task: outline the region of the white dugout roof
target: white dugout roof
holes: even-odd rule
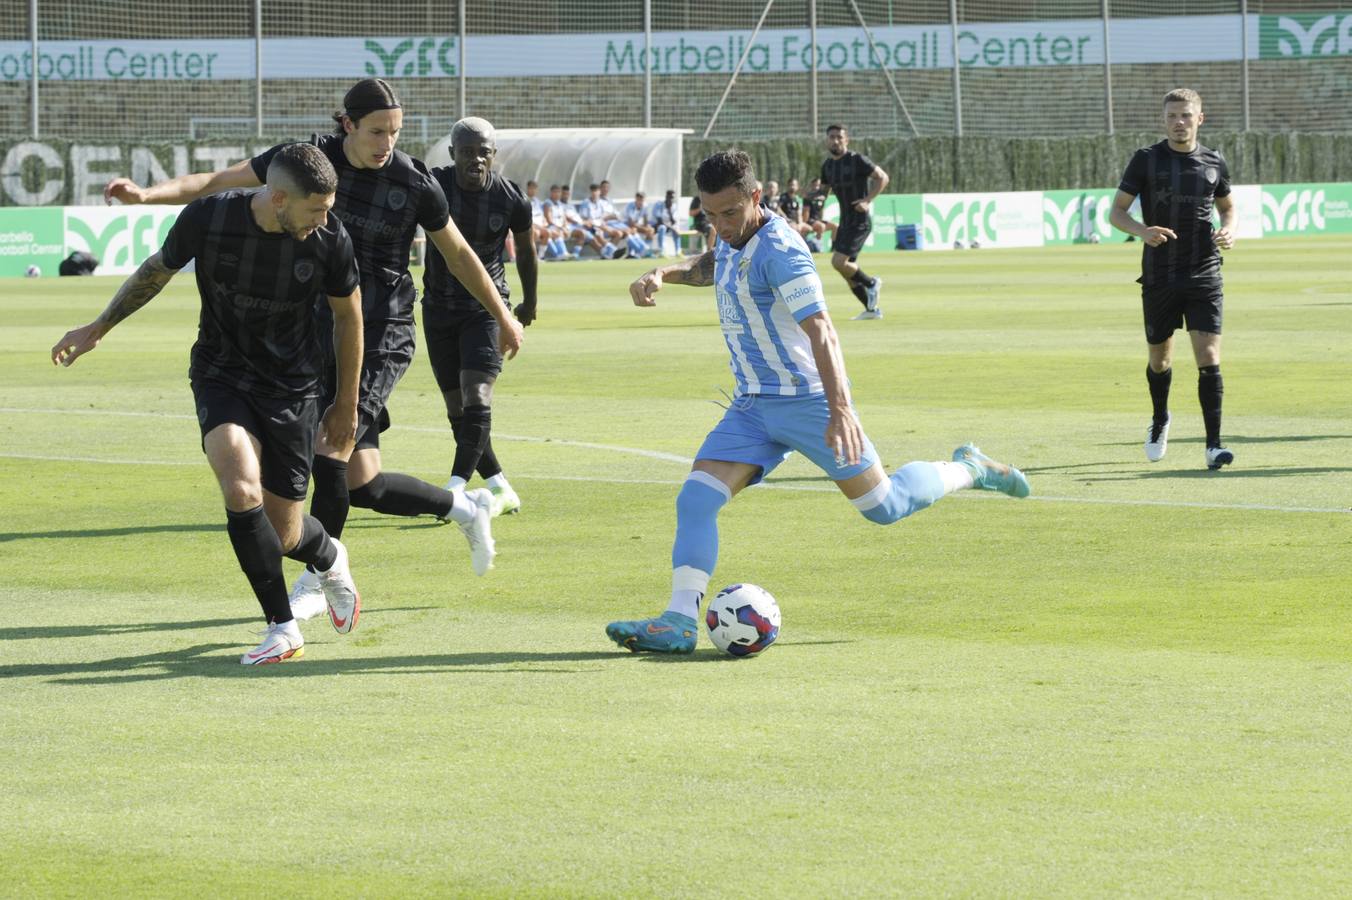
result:
[[[615,128],[551,128],[547,129],[501,129],[496,131],[498,152],[493,168],[523,188],[528,180],[536,180],[540,186],[540,198],[547,199],[550,184],[571,185],[573,201],[585,200],[589,184],[610,180],[612,198],[630,198],[642,190],[650,200],[662,198],[668,189],[681,193],[682,137],[690,131],[683,129]],[[449,133],[427,148],[424,159],[429,167],[451,165]]]

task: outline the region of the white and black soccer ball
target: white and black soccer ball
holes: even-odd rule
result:
[[[964,249],[964,243],[959,239],[954,241],[953,249],[958,250]]]
[[[1088,241],[1091,244],[1096,244],[1100,243],[1101,239],[1098,233],[1095,231],[1089,234]]]
[[[41,268],[38,265],[32,264],[27,267],[25,271],[25,277],[30,278],[37,278],[42,276]]]
[[[781,624],[781,613],[775,598],[761,587],[751,584],[736,584],[724,588],[713,598],[707,609],[705,620],[711,641],[718,649],[738,657],[753,656],[763,651],[777,639]]]

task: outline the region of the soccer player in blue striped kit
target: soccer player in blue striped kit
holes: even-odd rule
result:
[[[729,349],[737,388],[732,404],[698,451],[693,467],[678,495],[671,598],[667,610],[655,618],[611,623],[606,628],[609,638],[631,651],[688,654],[696,648],[699,607],[718,559],[718,511],[742,489],[760,481],[796,449],[824,470],[865,518],[885,526],[923,509],[954,490],[976,487],[1026,498],[1031,490],[1021,471],[991,459],[970,443],[956,449],[950,461],[908,463],[888,477],[853,408],[839,342],[827,310],[821,282],[806,244],[784,219],[764,207],[748,155],[735,150],[714,154],[702,162],[695,175],[702,206],[720,240],[714,250],[682,262],[652,270],[630,285],[635,305],[655,306],[654,295],[667,283],[715,287],[721,327]]]

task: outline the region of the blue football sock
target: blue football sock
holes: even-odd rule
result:
[[[672,553],[672,569],[690,568],[711,575],[717,562],[718,548],[717,515],[731,497],[729,489],[714,477],[704,472],[694,471],[689,474],[677,497],[677,527]]]
[[[851,501],[864,517],[878,524],[887,525],[928,507],[946,493],[945,483],[939,468],[935,464],[927,462],[911,462],[897,470],[888,480],[882,482],[870,492]]]

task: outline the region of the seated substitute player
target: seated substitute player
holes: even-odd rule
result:
[[[198,338],[192,347],[189,373],[205,454],[224,495],[228,533],[241,569],[251,584],[269,626],[262,642],[240,658],[246,666],[302,657],[304,641],[289,605],[282,565],[284,555],[316,567],[333,626],[342,634],[352,630],[360,614],[360,599],[350,573],[346,548],[314,518],[303,514],[317,429],[332,446],[349,449],[355,434],[362,346],[362,321],[358,271],[351,241],[340,219],[329,216],[338,180],[331,163],[317,147],[292,144],[271,158],[263,191],[223,193],[193,201],[179,215],[160,250],[138,267],[96,321],[66,334],[52,349],[53,362],[68,366],[91,349],[117,324],[153,299],[182,267],[196,259],[196,281],[201,298]],[[332,315],[337,390],[320,418],[321,375],[324,361],[315,304],[325,296]]]
[[[526,196],[531,208],[532,224],[532,233],[536,249],[536,258],[544,258],[549,238],[549,232],[545,222],[543,204],[538,195],[538,182],[530,179],[525,186]]]
[[[1165,457],[1171,418],[1168,408],[1174,331],[1186,322],[1199,374],[1198,391],[1206,435],[1205,465],[1213,471],[1233,462],[1235,454],[1221,442],[1222,381],[1220,359],[1223,295],[1220,250],[1234,247],[1237,210],[1232,200],[1228,167],[1220,153],[1197,143],[1197,132],[1203,121],[1201,98],[1193,89],[1175,89],[1164,96],[1165,141],[1136,151],[1124,172],[1109,218],[1115,227],[1144,241],[1140,279],[1148,354],[1147,380],[1154,410],[1143,449],[1149,462]],[[1144,223],[1133,219],[1128,210],[1138,197]],[[1220,216],[1220,228],[1213,231],[1211,220],[1213,206]]]
[[[518,512],[522,503],[505,476],[491,445],[491,406],[494,383],[502,370],[503,357],[499,350],[498,325],[447,267],[445,261],[435,249],[429,251],[423,282],[423,323],[429,358],[457,444],[447,491],[461,490],[477,470],[492,495],[493,516]],[[537,270],[534,254],[527,252],[533,243],[530,205],[518,186],[492,170],[496,149],[494,127],[483,118],[469,117],[455,122],[451,134],[452,165],[430,170],[447,197],[451,218],[472,246],[504,299],[510,297],[502,256],[509,231],[517,248],[517,270],[524,297],[514,313],[524,327],[537,318]]]
[[[677,198],[675,189],[670,189],[665,192],[663,200],[652,205],[650,223],[655,231],[657,254],[664,257],[668,255],[666,251],[666,238],[670,234],[673,248],[673,255],[680,255],[680,230],[677,224],[676,207]]]
[[[742,489],[760,481],[797,449],[824,470],[861,514],[877,524],[889,524],[925,508],[953,490],[975,487],[1028,497],[1029,485],[1021,471],[990,459],[969,443],[956,449],[952,461],[908,463],[888,478],[853,409],[841,351],[811,254],[783,218],[762,207],[748,155],[738,150],[714,154],[700,163],[695,176],[703,206],[720,239],[716,251],[648,272],[629,287],[636,306],[652,306],[664,282],[715,287],[718,311],[738,388],[730,407],[698,451],[693,467],[677,497],[671,599],[666,611],[654,619],[612,622],[606,629],[610,639],[634,652],[691,653],[696,646],[698,609],[715,566],[718,550],[717,519],[720,509]]]
[[[812,229],[803,221],[803,209],[801,199],[799,195],[799,184],[797,178],[791,178],[787,183],[785,191],[779,197],[775,208],[785,219],[793,230],[806,239],[812,233]]]
[[[624,207],[623,220],[632,233],[630,240],[631,248],[640,247],[643,252],[631,255],[641,256],[654,255],[659,251],[655,243],[657,233],[651,219],[652,210],[646,203],[646,195],[639,190],[632,201]]]
[[[576,207],[584,225],[595,235],[603,238],[603,244],[599,251],[603,259],[623,258],[627,251],[627,247],[615,245],[617,241],[623,241],[626,236],[626,230],[619,227],[617,222],[609,221],[606,205],[600,197],[600,184],[592,183],[589,187],[589,197],[578,203]]]
[[[566,224],[565,229],[569,240],[573,242],[572,257],[580,260],[584,245],[590,245],[601,258],[611,258],[614,253],[614,247],[606,241],[600,232],[589,228],[577,205],[572,203],[570,197],[570,186],[562,185],[558,208],[562,210]]]
[[[882,312],[879,306],[881,279],[867,276],[856,261],[873,227],[870,212],[873,199],[884,190],[889,181],[889,175],[868,157],[848,149],[849,138],[848,131],[842,124],[828,125],[826,144],[830,156],[822,165],[821,182],[838,197],[840,221],[833,235],[832,266],[845,280],[851,291],[864,307],[864,311],[853,318],[861,320],[882,318]]]
[[[550,251],[549,260],[563,260],[570,259],[566,244],[571,228],[566,209],[566,205],[562,200],[562,187],[556,184],[550,186],[549,195],[542,205],[549,238],[547,245]]]
[[[482,576],[491,566],[495,553],[490,524],[492,500],[487,491],[456,495],[407,474],[382,471],[379,435],[391,425],[387,402],[411,363],[417,338],[414,317],[415,290],[409,270],[410,249],[418,226],[499,323],[504,353],[513,356],[523,340],[521,326],[513,319],[476,254],[450,220],[444,195],[422,162],[394,149],[404,118],[401,104],[386,81],[370,78],[357,83],[344,95],[343,110],[334,114],[336,132],[311,138],[338,172],[339,181],[333,213],[348,227],[361,272],[365,343],[355,451],[345,454],[320,437],[314,469],[315,487],[311,511],[331,535],[340,538],[352,505],[399,517],[429,515],[457,522],[468,543],[473,571]],[[132,203],[178,203],[222,190],[258,186],[273,156],[285,145],[280,145],[217,173],[187,175],[144,190],[123,178],[109,182],[104,195]],[[293,612],[302,620],[319,612],[319,587],[315,572],[307,569],[292,587]],[[324,379],[327,394],[333,395],[332,366]]]
[[[825,234],[829,233],[834,237],[837,227],[836,223],[827,221],[823,218],[825,202],[830,192],[823,186],[820,178],[814,178],[810,183],[809,190],[804,199],[804,217],[813,233],[813,238],[808,239],[809,247],[815,252],[820,252],[822,246],[821,242]]]

